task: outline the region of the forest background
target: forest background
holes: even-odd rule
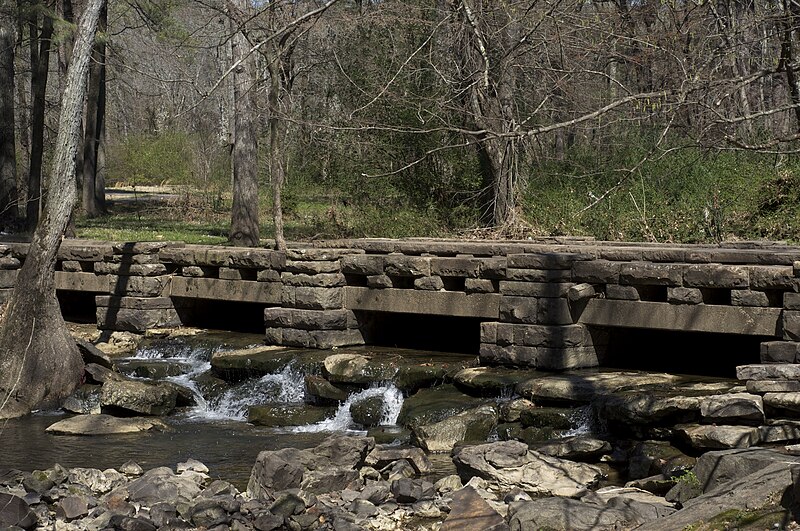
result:
[[[191,242],[252,244],[283,230],[267,214],[277,205],[287,238],[439,236],[524,238],[548,235],[585,235],[602,239],[677,242],[713,242],[728,239],[798,239],[800,217],[800,89],[797,78],[800,4],[792,0],[270,0],[110,0],[103,13],[92,62],[77,171],[84,199],[70,229],[76,236],[117,240],[177,239]],[[46,182],[75,23],[84,8],[83,0],[0,0],[0,211],[6,231],[23,232],[33,227],[48,191]],[[154,185],[164,194],[161,201],[126,201],[104,189],[121,188],[136,196]]]

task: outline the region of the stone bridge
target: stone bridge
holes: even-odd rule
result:
[[[756,338],[762,362],[796,362],[800,334],[800,248],[766,242],[747,242],[710,246],[604,242],[571,238],[554,238],[529,241],[462,241],[418,239],[398,240],[369,239],[326,241],[291,245],[287,251],[189,245],[172,242],[139,242],[115,243],[65,239],[59,252],[56,279],[64,313],[69,316],[78,300],[89,306],[101,330],[142,332],[147,329],[223,321],[235,323],[246,310],[262,326],[268,343],[307,348],[329,348],[370,343],[380,332],[382,322],[397,316],[418,316],[413,328],[428,320],[448,327],[447,334],[466,337],[474,327],[474,348],[484,363],[560,369],[596,366],[603,363],[611,330],[628,329],[707,333]],[[0,302],[9,295],[27,251],[26,243],[0,243]]]

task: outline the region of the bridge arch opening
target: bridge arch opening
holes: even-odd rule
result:
[[[448,352],[452,352],[478,355],[480,346],[480,327],[481,319],[477,318],[385,312],[357,311],[356,316],[366,343],[370,345]]]

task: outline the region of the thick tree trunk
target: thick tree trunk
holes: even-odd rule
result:
[[[247,41],[240,28],[236,27],[232,42],[234,62],[241,61],[240,65],[234,72],[234,124],[232,156],[233,186],[233,200],[229,240],[234,245],[251,247],[259,245],[258,202],[258,159],[257,122],[254,110],[254,81],[252,61],[254,56],[246,57],[249,50]],[[247,9],[246,1],[237,8],[243,12]],[[232,26],[239,17],[231,16]]]
[[[12,18],[0,13],[0,229],[18,216],[17,198],[16,165],[15,128],[14,99],[14,50],[15,46],[14,31],[14,22]]]
[[[104,212],[104,185],[98,186],[98,181],[102,180],[99,157],[103,136],[105,116],[105,43],[101,38],[95,45],[92,56],[92,62],[90,68],[85,131],[83,148],[82,175],[82,206],[87,217],[97,217]],[[107,12],[105,8],[101,12],[98,31],[105,31]]]
[[[44,143],[45,101],[49,70],[49,57],[53,27],[53,19],[46,15],[43,16],[41,32],[38,33],[35,15],[29,24],[31,36],[31,65],[32,71],[31,84],[32,100],[31,123],[31,150],[28,180],[28,192],[26,212],[26,223],[29,230],[33,230],[36,226],[41,208],[42,184],[41,180]],[[37,51],[37,42],[39,46]]]
[[[83,374],[83,362],[63,320],[55,294],[54,272],[57,252],[77,197],[74,161],[78,148],[90,55],[100,9],[105,0],[89,0],[79,27],[65,91],[63,95],[53,169],[50,178],[50,196],[43,215],[33,235],[27,257],[20,272],[0,328],[0,418],[16,417],[29,413],[33,408],[53,407],[70,394],[80,382]]]

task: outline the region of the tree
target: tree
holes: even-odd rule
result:
[[[53,169],[49,181],[50,197],[32,238],[27,256],[19,275],[0,327],[0,418],[23,416],[38,407],[52,407],[68,396],[80,384],[83,373],[83,362],[63,319],[55,292],[55,267],[57,252],[77,198],[74,163],[78,148],[90,57],[100,11],[105,0],[89,0],[80,22],[62,101]]]
[[[83,211],[87,217],[95,217],[105,212],[105,170],[104,166],[106,103],[106,51],[105,34],[107,27],[107,7],[101,9],[98,31],[98,38],[93,49],[89,78],[82,162],[79,169],[81,174]]]
[[[6,12],[4,8],[0,8],[0,229],[6,222],[17,218],[16,152],[15,139],[14,90],[14,58],[15,38],[14,19],[11,13]]]

